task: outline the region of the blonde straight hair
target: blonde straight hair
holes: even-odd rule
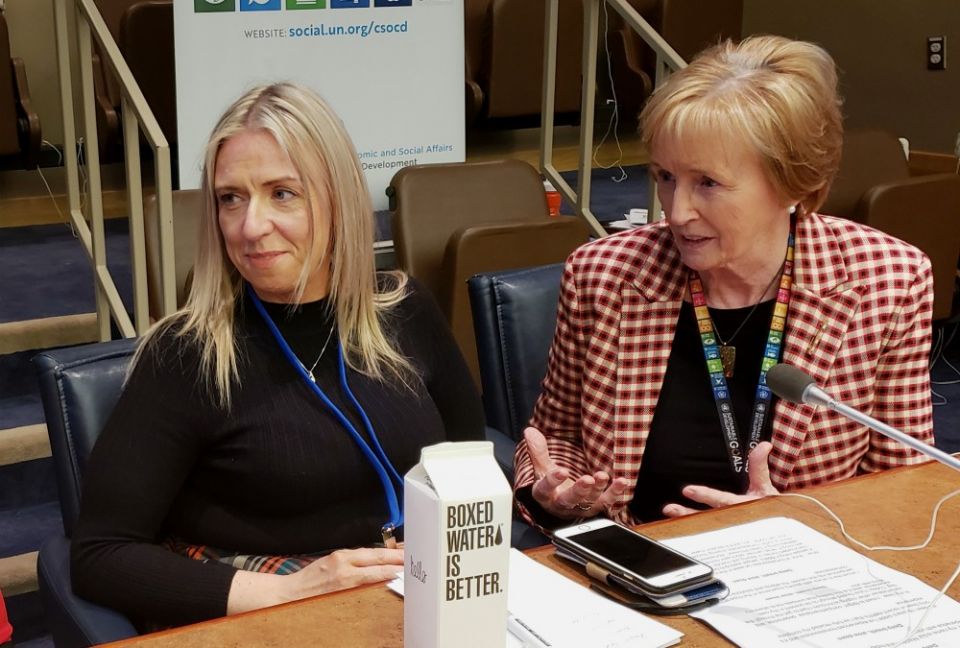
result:
[[[214,182],[218,153],[224,142],[242,132],[263,129],[270,133],[289,157],[304,183],[311,222],[311,235],[316,243],[321,210],[330,209],[331,246],[317,259],[313,258],[316,245],[311,245],[295,289],[294,307],[299,303],[311,273],[319,263],[330,263],[330,301],[334,309],[339,339],[348,367],[377,379],[393,379],[408,387],[414,372],[408,360],[400,354],[383,330],[383,316],[405,296],[407,279],[405,274],[394,271],[391,285],[378,292],[373,246],[374,238],[373,211],[366,182],[353,144],[339,118],[322,98],[309,89],[288,82],[252,88],[228,108],[215,127],[206,146],[202,183],[204,214],[200,227],[192,287],[184,307],[156,324],[141,341],[134,364],[152,339],[165,329],[193,341],[201,352],[200,374],[221,406],[229,409],[232,384],[240,384],[234,320],[237,301],[244,299],[242,277],[228,258],[219,224]],[[330,205],[318,204],[318,196],[329,195]]]

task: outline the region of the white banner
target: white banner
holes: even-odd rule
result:
[[[180,188],[199,188],[203,148],[218,117],[236,98],[253,85],[289,80],[307,85],[318,91],[342,118],[354,142],[366,173],[375,209],[386,209],[385,189],[398,169],[412,164],[462,162],[465,158],[463,0],[175,0],[174,5]]]

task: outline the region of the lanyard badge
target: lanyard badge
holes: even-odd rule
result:
[[[710,381],[732,469],[745,488],[748,483],[747,473],[749,469],[742,448],[742,444],[735,417],[730,393],[726,379],[728,372],[725,368],[714,325],[708,309],[702,283],[698,273],[691,270],[689,277],[689,288],[694,308]],[[772,394],[766,383],[767,371],[780,361],[786,318],[792,290],[792,275],[794,260],[794,235],[792,230],[788,237],[787,251],[780,276],[779,287],[766,341],[756,393],[748,439],[748,453],[759,444],[764,424],[769,413]]]

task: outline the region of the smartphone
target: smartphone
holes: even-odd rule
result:
[[[610,571],[611,575],[635,587],[645,594],[662,597],[713,579],[713,569],[707,565],[667,547],[630,529],[608,519],[596,519],[554,531],[553,541],[558,547],[576,554]]]
[[[648,593],[644,595],[662,607],[671,608],[676,608],[694,604],[711,599],[721,600],[729,596],[729,589],[721,580],[713,580],[705,584],[697,585],[681,591],[663,596],[656,596]]]

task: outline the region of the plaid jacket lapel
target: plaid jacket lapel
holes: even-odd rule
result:
[[[670,232],[664,227],[652,246],[639,246],[633,264],[636,271],[620,285],[620,315],[617,334],[617,371],[615,391],[613,472],[615,477],[626,477],[632,484],[636,480],[667,366],[685,287],[685,276],[679,255],[672,243]],[[633,488],[622,496],[614,513],[623,512],[633,497]]]
[[[862,288],[849,286],[846,266],[835,237],[825,223],[815,214],[798,221],[794,282],[785,335],[783,362],[793,365],[807,373],[822,385],[826,383],[845,336],[860,305]],[[773,431],[774,450],[770,458],[771,477],[775,487],[784,488],[788,485],[816,409],[806,405],[797,405],[780,400],[775,409]]]

